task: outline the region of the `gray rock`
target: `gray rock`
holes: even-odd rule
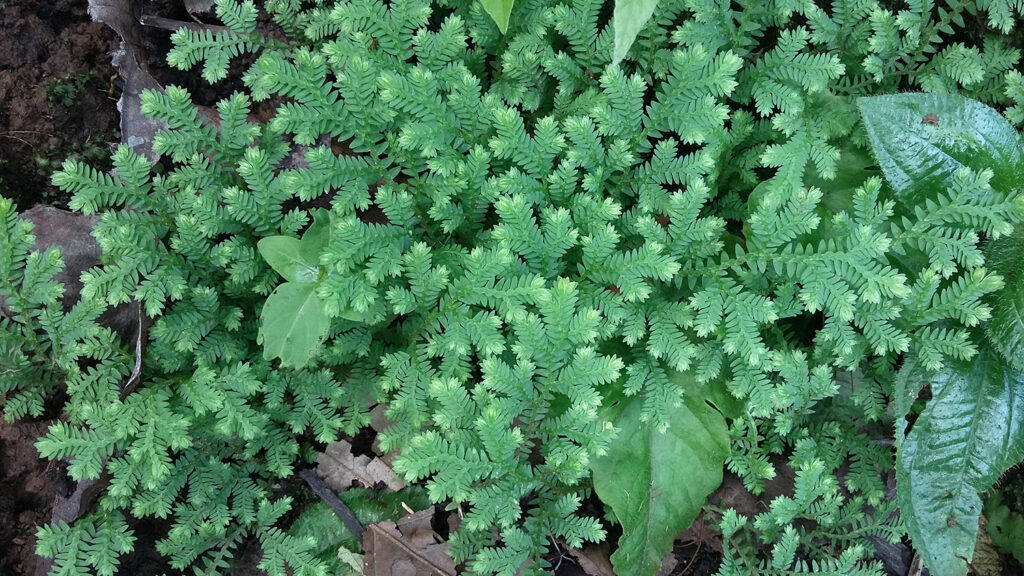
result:
[[[99,245],[90,234],[99,217],[82,215],[48,206],[39,205],[21,214],[20,217],[33,223],[36,241],[33,250],[44,251],[51,247],[57,247],[61,250],[65,265],[64,269],[57,275],[56,280],[66,285],[63,301],[64,309],[69,309],[79,300],[82,287],[80,276],[86,270],[99,264],[102,251]]]
[[[99,217],[87,216],[47,206],[38,205],[22,213],[19,217],[33,223],[35,240],[33,251],[44,251],[51,247],[60,248],[64,262],[64,268],[56,275],[55,280],[64,284],[65,288],[62,304],[65,311],[69,310],[79,301],[82,289],[81,276],[84,271],[100,264],[102,249],[90,233]],[[127,304],[106,311],[100,319],[100,323],[112,329],[125,339],[131,339],[137,332],[137,319]],[[11,315],[4,298],[0,298],[0,314]]]

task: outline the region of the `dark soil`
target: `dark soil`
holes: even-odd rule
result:
[[[117,93],[109,54],[118,44],[115,33],[100,24],[93,23],[87,13],[85,0],[0,0],[0,107],[0,193],[14,200],[20,209],[26,209],[38,203],[65,206],[68,198],[50,183],[50,176],[66,157],[79,157],[100,169],[109,167],[110,147],[119,141],[119,116],[116,107]]]
[[[120,140],[114,73],[109,54],[118,44],[115,33],[90,20],[85,0],[0,0],[0,194],[13,200],[22,211],[38,204],[65,206],[69,197],[50,183],[51,174],[66,157],[78,157],[101,169],[109,167],[110,148]],[[49,523],[55,495],[73,488],[60,465],[39,458],[34,442],[45,433],[52,420],[12,423],[0,422],[0,576],[36,574],[35,537],[37,527]]]
[[[35,441],[46,433],[50,421],[38,422],[25,422],[10,424],[0,421],[0,552],[0,576],[19,575],[34,575],[37,562],[35,554],[35,532],[38,527],[49,523],[54,497],[58,490],[67,490],[67,484],[62,470],[39,457],[34,445]]]

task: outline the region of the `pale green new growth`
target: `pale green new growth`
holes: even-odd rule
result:
[[[71,160],[53,177],[79,211],[102,215],[93,233],[104,250],[103,265],[84,273],[83,303],[65,316],[56,308],[55,253],[29,256],[29,230],[0,202],[0,287],[13,314],[0,325],[3,366],[45,375],[42,391],[0,373],[0,398],[10,415],[38,414],[47,390],[67,378],[69,417],[37,444],[47,458],[68,458],[75,479],[110,476],[96,512],[75,525],[44,528],[40,548],[66,574],[107,573],[131,542],[122,529],[124,515],[165,517],[171,528],[157,546],[175,569],[222,575],[245,538],[258,538],[268,574],[326,574],[316,543],[284,529],[289,500],[275,490],[311,454],[311,439],[326,443],[369,423],[369,404],[381,402],[392,425],[377,436],[382,450],[401,449],[394,470],[464,517],[449,546],[461,569],[476,574],[540,573],[552,568],[552,541],[577,546],[604,539],[609,517],[624,524],[614,561],[647,576],[727,468],[757,495],[781,465],[795,469],[795,488],[753,519],[725,510],[720,525],[726,541],[721,574],[881,574],[866,537],[900,541],[905,531],[881,476],[895,466],[893,449],[876,442],[874,421],[897,425],[900,446],[918,444],[917,427],[902,439],[922,373],[948,372],[991,353],[978,326],[1015,320],[991,301],[1005,291],[1005,257],[986,268],[983,240],[1009,234],[1024,218],[1017,157],[990,155],[970,130],[981,117],[1008,142],[1013,129],[992,110],[950,92],[1008,108],[1010,120],[1021,121],[1018,52],[994,35],[978,46],[950,42],[964,29],[1009,30],[1017,1],[911,2],[897,9],[877,0],[802,1],[660,0],[623,59],[619,34],[600,0],[531,0],[517,7],[510,26],[475,0],[273,0],[262,7],[289,37],[288,43],[264,38],[253,4],[218,0],[217,13],[229,32],[174,34],[173,65],[202,67],[208,81],[226,77],[232,56],[252,52],[252,66],[237,72],[246,88],[217,104],[218,124],[203,119],[182,87],[142,95],[143,112],[171,127],[154,140],[163,170],[121,146],[109,176]],[[620,459],[622,447],[642,444],[659,490],[692,483],[693,494],[665,494],[678,510],[622,508],[628,486],[612,485],[602,464]],[[132,359],[92,322],[106,306],[136,301],[151,322],[137,386],[124,388]],[[905,160],[966,150],[920,189],[914,183],[932,173]],[[896,123],[914,146],[902,147],[879,134]],[[859,100],[909,88],[933,94]],[[112,555],[87,553],[103,537],[114,542]],[[681,469],[678,483],[658,475],[667,462]],[[274,112],[262,123],[251,115],[255,103]],[[996,328],[991,334],[1008,351],[1016,344]],[[655,517],[664,533],[643,530]]]

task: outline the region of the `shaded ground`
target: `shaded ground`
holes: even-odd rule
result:
[[[50,422],[43,421],[9,424],[0,422],[0,552],[0,576],[19,575],[34,575],[36,566],[35,545],[35,528],[49,522],[54,496],[58,490],[65,490],[69,487],[61,470],[40,459],[33,445],[37,438],[44,435]]]
[[[114,33],[91,21],[83,0],[0,0],[0,194],[12,198],[23,211],[38,203],[64,206],[68,198],[49,183],[50,175],[65,157],[76,156],[102,168],[109,165],[110,146],[119,140],[117,98],[109,52],[118,46]],[[0,423],[0,576],[36,573],[35,528],[49,521],[55,494],[67,492],[72,486],[60,466],[40,459],[33,445],[52,421]]]
[[[110,146],[119,140],[119,118],[116,106],[117,93],[109,53],[118,46],[114,33],[89,19],[85,0],[0,0],[0,163],[0,192],[16,201],[20,208],[26,209],[37,203],[64,205],[67,200],[49,182],[50,175],[67,156],[78,156],[99,167],[109,166]]]

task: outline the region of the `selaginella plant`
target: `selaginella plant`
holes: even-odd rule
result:
[[[234,55],[252,51],[254,63],[240,74],[246,88],[217,103],[218,123],[207,122],[181,87],[143,94],[143,112],[170,125],[152,144],[164,158],[161,172],[124,146],[114,156],[115,176],[69,161],[53,180],[74,194],[73,209],[102,215],[94,233],[104,250],[104,265],[83,275],[86,307],[136,301],[151,320],[139,385],[122,393],[128,362],[83,369],[94,377],[38,446],[47,458],[69,457],[74,479],[110,478],[94,513],[72,525],[42,529],[39,553],[56,558],[55,574],[115,573],[117,555],[133,545],[127,515],[169,518],[171,527],[157,545],[175,568],[221,574],[245,537],[259,538],[268,574],[322,574],[312,541],[287,534],[281,521],[291,502],[276,489],[312,447],[367,424],[369,403],[382,402],[393,425],[378,436],[383,450],[400,450],[394,470],[464,517],[449,549],[464,571],[480,574],[544,573],[556,538],[573,547],[605,538],[608,520],[623,526],[612,560],[619,573],[652,575],[728,469],[757,495],[781,464],[795,469],[794,489],[755,518],[721,510],[725,550],[721,574],[790,573],[881,574],[866,537],[899,540],[908,529],[934,574],[964,574],[977,531],[978,491],[1021,457],[1021,411],[1010,411],[1006,433],[989,434],[993,407],[1021,405],[1021,368],[1005,361],[1021,343],[1019,285],[1007,280],[1021,257],[1009,237],[1024,218],[1019,138],[998,113],[963,96],[1003,108],[1020,120],[1011,2],[802,2],[662,0],[625,54],[617,54],[607,6],[596,0],[535,0],[516,5],[501,28],[477,2],[447,0],[272,1],[263,6],[219,0],[215,6],[227,32],[177,31],[169,61],[184,69],[201,63],[207,81],[225,78]],[[931,379],[933,399],[904,439],[921,383]],[[288,35],[287,41],[265,37],[256,22],[264,12]],[[883,479],[898,466],[899,514]],[[40,330],[4,326],[5,345]],[[254,101],[275,111],[265,123],[250,118]],[[941,436],[946,416],[955,412],[960,435]],[[5,247],[19,233],[8,208]],[[933,94],[863,98],[910,89]],[[991,346],[980,326],[995,318]],[[13,292],[21,276],[6,275],[4,289]],[[884,440],[895,433],[900,457]]]

